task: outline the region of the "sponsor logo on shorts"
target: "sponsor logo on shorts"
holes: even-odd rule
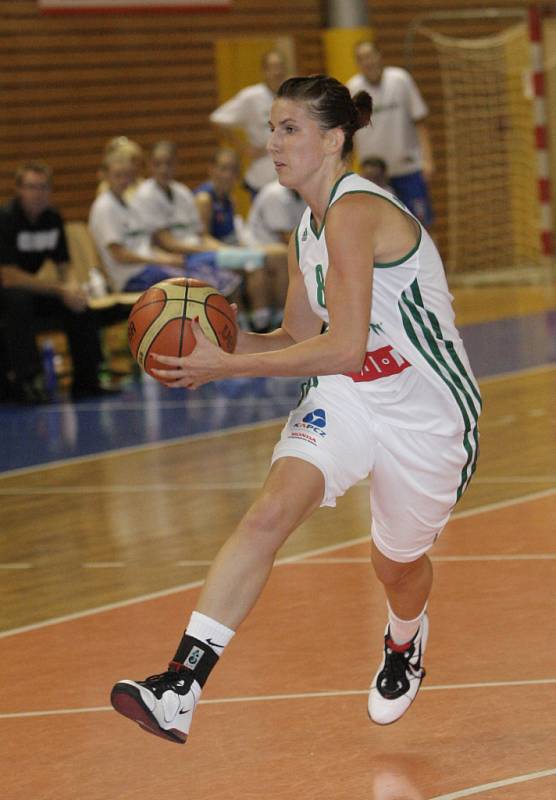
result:
[[[316,445],[319,439],[323,438],[327,435],[325,430],[327,422],[324,409],[318,408],[309,412],[303,417],[302,421],[294,423],[293,428],[290,433],[288,438],[293,439],[300,439]]]
[[[324,428],[326,425],[326,415],[324,409],[316,409],[310,412],[303,418],[303,422],[308,424],[313,425],[320,429]]]

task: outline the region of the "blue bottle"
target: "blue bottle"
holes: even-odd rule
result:
[[[57,378],[55,361],[56,359],[56,354],[53,342],[51,339],[45,339],[42,345],[41,351],[44,382],[44,387],[46,392],[51,397],[55,394],[57,386]]]

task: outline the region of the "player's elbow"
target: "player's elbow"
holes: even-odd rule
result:
[[[359,372],[362,367],[366,351],[365,347],[365,343],[361,344],[357,342],[338,342],[334,355],[330,360],[331,365],[334,364],[334,373],[355,372]]]
[[[353,331],[348,334],[343,332],[341,334],[330,327],[326,334],[330,345],[329,356],[330,372],[337,374],[348,372],[358,372],[362,367],[366,351],[366,331],[364,336],[360,335],[354,336]]]
[[[366,352],[365,347],[358,347],[346,354],[343,366],[341,372],[358,372],[361,370]]]

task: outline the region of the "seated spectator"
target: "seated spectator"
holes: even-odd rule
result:
[[[154,145],[150,158],[151,177],[144,181],[134,197],[133,205],[154,231],[153,242],[168,252],[188,254],[214,249],[222,246],[220,242],[204,233],[193,193],[186,185],[175,180],[175,174],[177,163],[177,149],[173,142],[161,141]]]
[[[241,277],[246,277],[245,291],[256,308],[265,303],[264,299],[260,302],[257,294],[260,277],[250,274],[264,266],[265,257],[260,248],[249,249],[233,245],[228,245],[204,232],[194,196],[188,187],[174,179],[177,162],[175,145],[171,142],[161,141],[154,146],[151,159],[152,177],[144,181],[131,202],[141,216],[145,225],[153,229],[153,243],[167,252],[185,254],[187,274],[195,278],[199,268],[204,269],[205,263],[211,263],[217,268],[238,270]],[[231,298],[241,306],[241,297],[239,293]]]
[[[131,165],[132,177],[129,185],[126,190],[125,195],[125,200],[129,202],[143,181],[144,157],[143,151],[140,145],[135,141],[130,139],[126,136],[117,136],[109,140],[105,147],[103,155],[103,160],[112,154],[117,152],[124,156],[128,157]],[[101,172],[99,176],[99,184],[97,188],[97,195],[108,189],[108,186]]]
[[[115,291],[132,292],[143,291],[155,283],[168,278],[191,274],[190,265],[181,253],[171,253],[153,248],[152,239],[154,231],[151,225],[143,219],[134,204],[126,201],[125,193],[133,178],[133,171],[129,156],[117,151],[106,157],[104,165],[104,177],[107,182],[108,190],[97,196],[92,206],[89,217],[89,228]],[[242,280],[232,272],[217,269],[209,259],[197,261],[193,275],[213,285],[225,295],[230,295]]]
[[[227,245],[221,241],[205,233],[199,214],[193,192],[184,184],[174,179],[177,162],[176,146],[170,141],[160,141],[153,148],[151,162],[152,177],[144,181],[133,198],[133,206],[138,211],[146,225],[153,230],[153,243],[165,251],[187,255],[216,251],[217,266],[224,268],[239,268],[249,264],[249,268],[255,268],[263,265],[264,257],[261,252]]]
[[[359,170],[359,174],[364,178],[395,195],[396,193],[389,182],[386,162],[382,158],[378,157],[368,156],[361,163]]]
[[[235,151],[228,148],[219,148],[216,152],[209,174],[209,179],[195,189],[195,197],[204,232],[224,245],[239,247],[243,244],[250,245],[242,240],[244,226],[240,216],[236,215],[232,194],[239,178],[239,160]],[[264,248],[250,248],[259,254],[260,262],[255,265],[252,260],[246,260],[244,301],[250,311],[251,328],[259,333],[270,329],[272,315],[269,276],[266,270],[256,268],[266,261]],[[240,303],[240,324],[244,319],[245,311]],[[242,327],[247,327],[243,321]],[[229,255],[233,257],[233,250]]]
[[[48,402],[49,398],[45,390],[41,363],[35,338],[37,319],[46,318],[66,332],[73,364],[72,395],[75,399],[103,394],[106,390],[101,387],[98,376],[102,355],[97,328],[84,291],[80,288],[69,258],[62,216],[50,203],[52,176],[50,168],[43,163],[29,162],[17,170],[15,181],[16,197],[0,209],[0,309],[5,323],[4,338],[6,350],[8,377],[8,399],[28,403]],[[38,272],[48,259],[56,265],[57,278],[48,280],[43,278]]]
[[[232,194],[238,182],[240,171],[240,163],[237,153],[228,147],[217,148],[209,173],[209,179],[197,187],[194,192],[197,206],[203,226],[203,230],[212,237],[227,244],[239,245],[238,224]]]
[[[250,247],[262,247],[265,253],[268,277],[270,282],[273,311],[273,326],[277,327],[280,323],[285,302],[288,281],[287,264],[288,241],[300,220],[306,204],[295,191],[282,186],[277,179],[262,188],[253,201],[243,233],[243,240]]]
[[[281,244],[287,246],[292,232],[297,226],[305,209],[306,205],[297,192],[281,185],[277,179],[263,187],[254,200],[248,216],[246,229],[244,233],[244,240],[255,246],[260,245]]]

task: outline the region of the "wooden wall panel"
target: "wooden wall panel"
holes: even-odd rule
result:
[[[3,112],[0,116],[0,203],[12,195],[14,169],[23,161],[35,158],[45,159],[55,171],[55,200],[68,220],[86,218],[94,195],[102,150],[108,138],[124,134],[139,141],[147,151],[159,138],[171,138],[180,146],[180,178],[193,186],[205,178],[209,162],[217,142],[207,118],[218,102],[214,70],[214,41],[220,36],[290,35],[295,39],[298,68],[305,73],[322,70],[320,35],[322,21],[320,0],[283,0],[278,6],[265,0],[236,0],[230,12],[195,14],[188,13],[40,16],[35,0],[0,0],[0,64]]]
[[[180,178],[193,186],[204,178],[217,139],[207,124],[208,113],[218,104],[214,70],[214,41],[219,37],[268,35],[269,31],[294,38],[299,72],[306,73],[324,70],[320,33],[324,23],[324,4],[319,0],[283,0],[278,4],[265,0],[236,0],[230,12],[197,14],[125,14],[41,17],[35,0],[0,0],[0,65],[3,111],[0,117],[0,202],[11,196],[13,171],[22,160],[42,156],[55,170],[56,201],[69,220],[85,218],[94,193],[102,148],[109,137],[124,134],[136,139],[147,149],[159,138],[174,138],[180,149]],[[433,0],[423,1],[369,0],[370,18],[387,63],[406,65],[406,34],[412,22],[420,15],[453,9],[526,8],[528,0]],[[446,164],[443,127],[443,102],[435,56],[424,38],[416,38],[410,66],[431,110],[430,125],[438,167],[432,192],[437,214],[436,234],[442,249],[447,203],[444,177]],[[484,13],[475,19],[435,21],[435,28],[446,33],[471,37],[487,35],[507,26],[512,20],[491,18]]]

